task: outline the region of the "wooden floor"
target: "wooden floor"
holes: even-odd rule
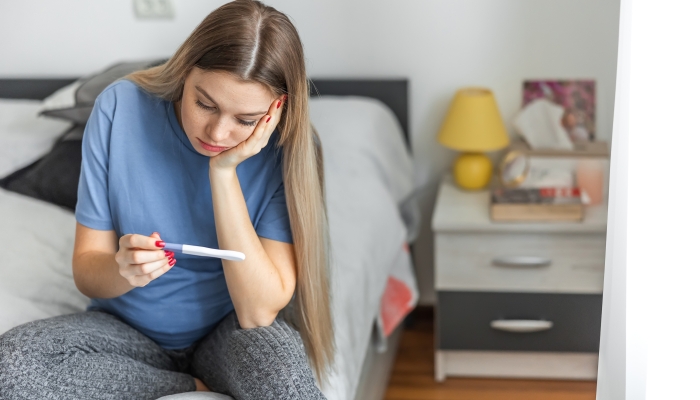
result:
[[[389,385],[384,400],[416,400],[420,399],[463,400],[595,400],[596,382],[493,379],[449,378],[440,383],[434,381],[433,348],[433,334],[432,307],[419,307],[409,318],[399,348]]]

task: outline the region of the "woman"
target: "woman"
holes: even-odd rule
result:
[[[314,399],[325,398],[317,388],[310,365],[321,383],[334,354],[327,277],[327,230],[323,193],[322,161],[308,115],[308,89],[302,47],[297,31],[284,14],[253,0],[237,0],[210,13],[166,64],[132,74],[106,88],[97,100],[85,130],[81,174],[76,212],[77,227],[73,261],[74,278],[78,289],[93,300],[86,312],[37,321],[15,328],[0,337],[0,398],[17,399],[57,398],[122,399],[152,399],[174,393],[209,389],[239,398]],[[162,250],[164,241],[243,251],[247,258],[241,262],[172,254]]]

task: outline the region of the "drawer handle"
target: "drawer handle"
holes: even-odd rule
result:
[[[507,256],[505,257],[499,257],[492,260],[493,264],[498,266],[517,267],[542,267],[547,266],[551,264],[551,260],[547,258],[543,257],[531,256]]]
[[[523,333],[537,332],[551,329],[553,326],[553,322],[544,320],[495,320],[490,323],[491,328],[493,329],[510,332]]]

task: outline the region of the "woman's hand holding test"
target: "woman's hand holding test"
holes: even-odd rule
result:
[[[154,232],[150,237],[136,234],[127,234],[122,236],[119,240],[119,249],[115,256],[115,259],[119,266],[119,274],[128,281],[131,286],[136,287],[143,287],[166,272],[170,270],[176,261],[172,252],[162,250],[164,244],[157,232]]]
[[[73,274],[76,285],[83,294],[92,298],[112,298],[120,296],[138,287],[143,287],[172,268],[168,261],[173,255],[162,250],[156,243],[161,240],[159,234],[155,232],[150,236],[128,234],[118,238],[114,230],[107,231],[90,229],[76,222],[76,237],[73,261]]]

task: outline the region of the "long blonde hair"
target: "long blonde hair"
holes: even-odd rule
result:
[[[166,100],[177,101],[181,98],[185,79],[193,67],[230,72],[242,80],[261,83],[278,96],[284,93],[289,96],[278,127],[280,134],[279,146],[283,149],[283,177],[297,265],[297,281],[292,310],[293,322],[301,334],[309,361],[321,385],[327,376],[327,368],[332,363],[334,354],[333,329],[330,310],[329,275],[329,246],[323,175],[323,165],[320,142],[310,122],[308,107],[309,91],[303,49],[298,32],[285,14],[254,0],[237,0],[221,6],[206,17],[168,61],[161,65],[126,76],[147,91]]]

